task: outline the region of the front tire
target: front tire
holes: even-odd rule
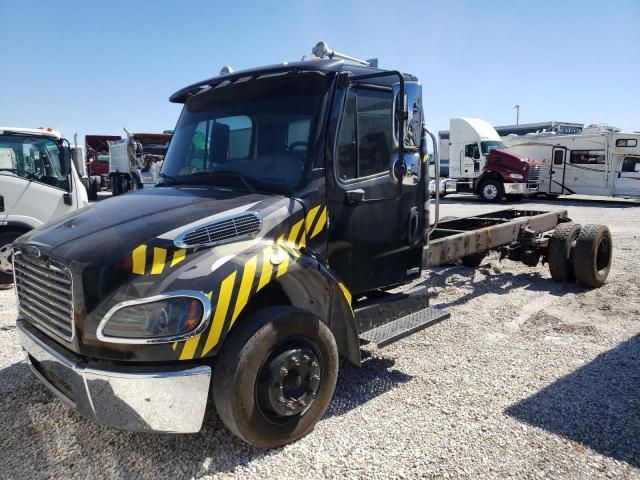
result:
[[[22,235],[22,232],[9,231],[9,232],[0,232],[0,286],[12,285],[13,281],[12,248],[12,244],[18,237]]]
[[[501,202],[504,195],[504,188],[502,182],[498,180],[492,179],[487,180],[483,181],[478,190],[478,194],[483,201],[493,203],[497,203]]]
[[[292,307],[283,306],[267,308],[256,312],[237,325],[231,332],[223,346],[216,363],[213,378],[213,400],[219,416],[230,431],[249,444],[262,448],[275,448],[292,442],[308,434],[325,412],[333,396],[338,372],[338,352],[334,338],[328,327],[319,319],[307,311]]]

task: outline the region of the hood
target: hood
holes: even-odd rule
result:
[[[24,235],[15,243],[18,248],[23,244],[37,245],[45,255],[63,259],[72,259],[78,263],[98,265],[110,263],[126,255],[137,246],[193,223],[226,212],[237,212],[245,210],[263,211],[282,200],[283,196],[252,193],[208,186],[204,187],[158,188],[146,189],[107,199],[68,215]]]
[[[530,164],[534,164],[537,162],[518,152],[510,149],[504,148],[506,149],[493,149],[490,153],[499,158],[503,158],[507,157],[511,160],[515,162],[524,162]]]

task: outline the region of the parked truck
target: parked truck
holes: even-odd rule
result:
[[[13,242],[24,233],[81,208],[88,204],[87,194],[81,179],[72,163],[69,143],[54,129],[43,129],[0,127],[0,285],[7,285],[13,281],[12,248]]]
[[[636,198],[640,198],[640,133],[623,132],[619,129],[605,126],[591,125],[578,134],[569,135],[546,132],[523,135],[510,135],[503,138],[510,150],[537,160],[542,166],[539,192],[551,196],[577,194]]]
[[[540,167],[537,163],[521,153],[506,148],[500,137],[491,124],[484,120],[475,118],[451,118],[449,132],[440,132],[440,148],[448,163],[448,178],[440,181],[440,194],[455,193],[473,193],[488,202],[500,202],[504,199],[517,200],[537,192],[540,172]]]
[[[209,398],[228,429],[251,445],[276,448],[306,435],[323,415],[333,396],[341,356],[360,366],[362,343],[383,347],[449,317],[447,310],[430,305],[425,285],[394,294],[389,290],[414,281],[433,266],[463,259],[476,266],[490,250],[499,250],[503,256],[532,266],[547,261],[554,279],[597,287],[605,282],[610,267],[612,240],[607,226],[573,224],[565,211],[506,210],[440,222],[437,192],[432,215],[427,188],[426,146],[430,138],[437,157],[436,137],[425,127],[421,88],[416,76],[370,67],[370,62],[337,53],[321,42],[312,49],[316,59],[224,73],[176,91],[169,100],[183,106],[156,188],[120,196],[19,238],[14,249],[18,307],[17,331],[34,374],[63,401],[100,424],[123,429],[187,433],[201,430]]]
[[[105,189],[111,189],[111,179],[109,173],[109,142],[120,140],[122,137],[114,135],[85,135],[85,145],[87,164],[87,169],[89,177],[100,177],[100,182],[97,186],[98,191]]]
[[[161,167],[171,136],[170,134],[146,133],[130,133],[126,131],[126,138],[109,142],[109,173],[111,184],[111,189],[114,196],[133,190],[155,186],[158,180]]]

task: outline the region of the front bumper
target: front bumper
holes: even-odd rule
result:
[[[102,425],[126,430],[183,433],[197,433],[201,428],[206,408],[212,369],[208,366],[170,367],[111,366],[108,370],[101,365],[85,361],[51,341],[36,329],[23,320],[18,320],[17,329],[20,343],[27,353],[30,366],[37,377],[60,399],[86,417]]]
[[[504,183],[504,188],[505,194],[532,194],[538,192],[538,183]]]

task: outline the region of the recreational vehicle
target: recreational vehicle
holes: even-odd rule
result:
[[[512,135],[501,138],[508,147],[538,161],[543,165],[540,179],[539,192],[552,196],[571,194],[629,197],[640,197],[640,133],[625,133],[610,127],[592,126],[584,129],[580,135],[560,135],[549,132],[544,132],[522,136]]]

